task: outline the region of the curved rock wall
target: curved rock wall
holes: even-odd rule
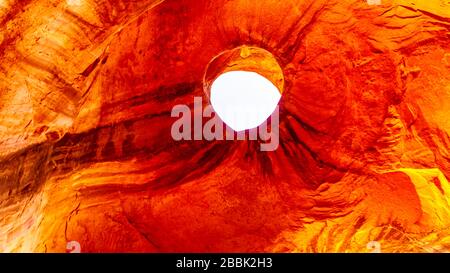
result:
[[[450,3],[444,0],[416,1],[382,1],[382,5],[371,5],[361,0],[286,0],[231,0],[140,0],[136,1],[88,0],[2,0],[0,9],[0,252],[64,252],[68,241],[79,241],[83,252],[189,252],[193,251],[258,252],[367,252],[368,242],[379,241],[384,252],[437,252],[450,250],[450,154]],[[274,54],[283,71],[285,84],[280,106],[280,146],[275,152],[260,152],[256,141],[174,141],[170,134],[172,122],[171,109],[176,104],[193,105],[193,96],[203,96],[203,78],[209,62],[222,52],[244,45],[262,48]]]

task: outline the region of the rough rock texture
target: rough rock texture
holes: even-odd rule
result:
[[[382,1],[382,5],[370,5],[364,0],[196,0],[101,0],[0,0],[0,252],[65,252],[67,241],[79,241],[83,252],[119,251],[148,252],[196,251],[367,252],[367,242],[379,241],[384,252],[427,252],[450,251],[450,2],[446,0]],[[170,134],[172,107],[177,104],[193,105],[193,96],[203,96],[203,77],[208,63],[221,52],[244,45],[259,47],[271,52],[277,59],[284,72],[285,87],[280,104],[280,146],[275,152],[260,152],[256,141],[173,141]]]

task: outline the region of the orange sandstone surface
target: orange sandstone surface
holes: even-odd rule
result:
[[[78,241],[83,252],[370,252],[366,245],[373,240],[379,242],[383,252],[450,252],[450,2],[446,0],[383,0],[379,6],[363,0],[134,0],[0,0],[0,252],[65,252],[67,242]],[[171,108],[179,103],[193,107],[193,96],[203,96],[205,104],[204,78],[208,65],[221,53],[243,46],[261,48],[275,56],[283,73],[284,84],[280,107],[279,146],[275,151],[261,153],[257,141],[174,141],[171,136]]]

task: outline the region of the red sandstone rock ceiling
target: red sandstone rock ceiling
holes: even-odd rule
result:
[[[450,72],[450,2],[446,0],[382,1],[382,5],[369,5],[365,0],[290,0],[284,1],[214,0],[141,0],[133,1],[101,0],[0,0],[0,252],[65,252],[67,241],[79,241],[83,252],[189,252],[193,251],[258,252],[367,252],[367,242],[378,241],[384,252],[431,252],[450,251]],[[254,141],[174,141],[170,136],[172,107],[177,104],[193,105],[193,96],[203,96],[203,77],[209,62],[220,53],[244,45],[259,47],[273,54],[284,72],[285,86],[280,105],[280,146],[275,152],[261,152]]]

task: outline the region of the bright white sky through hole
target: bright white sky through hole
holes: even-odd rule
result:
[[[269,118],[274,111],[281,97],[280,92],[274,84],[266,78],[254,72],[240,71],[230,71],[219,76],[213,83],[211,87],[211,103],[214,110],[219,117],[231,128],[236,131],[242,131],[248,129],[256,128]]]

